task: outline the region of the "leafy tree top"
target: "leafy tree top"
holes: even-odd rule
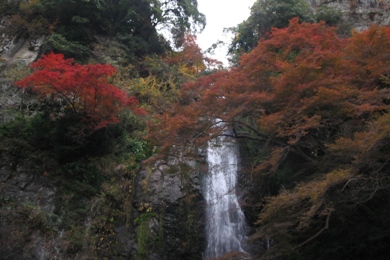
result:
[[[250,51],[256,46],[258,41],[270,31],[272,27],[282,28],[288,26],[289,20],[295,17],[299,17],[301,21],[313,21],[313,14],[306,0],[257,0],[251,8],[251,13],[247,20],[246,20],[235,27],[230,29],[235,35],[229,49],[229,53],[239,55]]]
[[[284,28],[288,26],[291,19],[297,16],[301,22],[307,22],[322,21],[331,26],[335,26],[342,22],[342,15],[341,10],[325,5],[318,8],[315,15],[307,0],[257,0],[252,6],[250,15],[246,20],[234,27],[227,29],[234,33],[234,37],[230,45],[229,50],[231,57],[231,62],[236,65],[241,55],[250,51],[257,45],[259,40],[264,37],[268,37],[273,27],[280,28]],[[341,31],[339,33],[347,33]]]
[[[54,52],[63,53],[68,57],[75,57],[82,56],[79,60],[86,61],[91,54],[85,48],[90,48],[90,44],[96,41],[96,35],[101,35],[113,38],[123,45],[129,60],[133,61],[138,57],[153,54],[163,54],[169,47],[165,38],[158,32],[158,28],[166,28],[170,31],[175,44],[180,44],[180,40],[187,31],[193,31],[202,30],[206,24],[205,16],[197,10],[197,0],[170,0],[166,1],[152,0],[99,0],[87,1],[65,0],[61,1],[49,0],[36,0],[28,3],[18,1],[4,4],[4,9],[0,8],[0,12],[11,17],[12,27],[7,29],[8,32],[24,37],[46,34],[51,36],[46,40],[43,49],[44,53]],[[76,46],[74,51],[66,46]],[[83,52],[81,56],[78,52]]]
[[[256,152],[250,174],[255,186],[264,187],[263,193],[275,196],[261,202],[256,200],[256,206],[263,208],[258,222],[261,226],[255,237],[275,237],[275,243],[269,253],[273,256],[279,256],[307,245],[329,228],[334,215],[343,214],[350,205],[360,206],[384,191],[388,194],[390,163],[389,116],[390,106],[390,28],[374,26],[361,33],[355,32],[349,39],[340,39],[334,29],[323,23],[299,23],[298,18],[293,18],[287,28],[274,28],[267,39],[262,39],[252,51],[242,56],[240,64],[229,71],[220,71],[187,84],[179,91],[180,100],[169,110],[156,116],[156,122],[150,122],[151,140],[159,144],[163,154],[177,153],[184,154],[193,152],[195,147],[199,147],[215,136],[226,135],[250,141]],[[263,181],[273,180],[283,189],[266,187]],[[215,118],[220,119],[225,124],[217,124]]]
[[[63,54],[57,54],[51,53],[47,55],[43,55],[41,59],[30,65],[35,71],[30,75],[14,84],[25,89],[30,88],[40,94],[40,98],[52,103],[58,104],[61,106],[52,112],[54,117],[60,117],[65,114],[71,114],[82,117],[83,125],[82,131],[91,132],[111,124],[117,123],[119,112],[127,106],[136,112],[142,114],[143,110],[137,107],[138,101],[133,97],[128,97],[126,93],[110,83],[108,78],[114,75],[116,69],[110,65],[94,64],[81,65],[73,62],[73,59],[64,59]]]

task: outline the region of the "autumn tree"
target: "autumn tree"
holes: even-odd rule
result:
[[[279,174],[291,167],[296,168],[295,172],[289,171],[294,179],[300,178],[300,183],[297,187],[286,181],[282,191],[266,203],[258,223],[263,227],[258,235],[263,235],[273,233],[281,243],[268,253],[300,251],[330,228],[332,224],[339,225],[338,219],[334,220],[333,215],[350,214],[355,211],[350,205],[360,209],[367,206],[371,199],[382,200],[382,196],[387,196],[388,178],[384,177],[389,170],[388,155],[388,140],[382,139],[389,129],[383,124],[388,116],[388,86],[385,82],[390,64],[388,59],[389,29],[384,27],[372,27],[363,33],[355,33],[350,39],[340,40],[333,34],[324,35],[319,45],[307,45],[308,41],[315,43],[320,37],[314,32],[309,35],[304,33],[304,27],[314,29],[316,25],[298,24],[292,21],[288,29],[274,31],[269,41],[264,42],[265,46],[278,38],[267,52],[256,56],[264,56],[271,51],[278,55],[287,55],[281,60],[276,58],[273,63],[278,69],[277,74],[271,77],[272,90],[268,94],[272,95],[264,114],[258,120],[262,129],[270,136],[289,145],[279,145],[273,147],[270,156],[259,165],[257,171]],[[243,57],[242,64],[248,67],[255,66],[250,55]],[[285,32],[289,35],[290,40],[279,38]],[[361,149],[368,149],[358,156],[353,154]],[[274,229],[279,225],[285,226],[281,230]],[[295,233],[295,238],[283,239]],[[265,47],[260,45],[253,53]],[[291,152],[299,156],[293,158]],[[281,47],[276,44],[284,42]],[[294,32],[301,31],[295,36]],[[297,161],[300,166],[296,169]],[[288,180],[292,177],[284,176]],[[367,221],[363,218],[359,221]]]
[[[53,118],[57,118],[67,115],[73,115],[80,118],[80,125],[77,127],[80,134],[90,133],[111,124],[119,122],[118,115],[126,106],[137,112],[143,113],[141,109],[137,108],[138,101],[133,97],[128,97],[126,93],[109,82],[109,77],[113,76],[115,72],[115,68],[109,65],[95,64],[81,65],[73,62],[73,59],[65,59],[62,54],[49,53],[30,66],[35,70],[31,75],[14,83],[19,87],[25,89],[31,89],[39,93],[39,96],[42,101],[52,104],[51,113]]]
[[[116,75],[114,79],[115,84],[135,95],[146,110],[151,113],[161,113],[178,100],[178,93],[184,83],[195,80],[200,74],[205,73],[222,63],[210,58],[205,55],[197,44],[195,35],[188,34],[182,40],[182,46],[179,50],[168,52],[164,55],[159,56],[155,55],[146,57],[138,62],[136,65],[130,65],[120,70]]]
[[[249,170],[253,187],[253,198],[269,196],[266,200],[251,201],[252,206],[262,210],[258,221],[259,229],[254,238],[272,237],[275,245],[267,253],[269,257],[286,254],[309,252],[311,243],[327,235],[333,223],[343,229],[340,218],[347,216],[387,196],[390,180],[386,177],[390,167],[389,160],[388,119],[389,100],[390,42],[389,28],[374,26],[362,33],[356,33],[349,39],[339,39],[335,29],[322,22],[313,24],[300,22],[296,18],[291,20],[288,27],[280,29],[274,28],[267,39],[263,39],[251,52],[242,56],[239,66],[228,71],[221,71],[186,84],[180,92],[180,101],[165,113],[156,116],[157,123],[150,124],[153,140],[159,140],[164,154],[174,153],[173,147],[180,148],[181,153],[204,144],[211,138],[218,135],[229,135],[246,141],[241,142],[251,149],[253,164]],[[225,124],[216,124],[215,118],[222,120]],[[369,222],[363,215],[358,221]]]
[[[297,17],[302,21],[307,22],[317,22],[322,21],[331,26],[335,26],[342,23],[342,15],[341,10],[325,5],[317,8],[316,12],[313,11],[308,1],[300,0],[258,0],[252,5],[250,15],[246,20],[234,27],[227,29],[235,35],[229,47],[230,60],[234,65],[238,65],[238,62],[241,55],[254,49],[260,39],[268,36],[273,27],[280,28],[288,27],[289,22],[292,18]],[[340,32],[345,34],[349,32],[340,31]]]
[[[214,59],[208,57],[203,53],[201,49],[196,42],[197,38],[195,35],[187,34],[181,39],[180,43],[181,49],[175,52],[172,52],[163,60],[172,66],[177,67],[183,76],[189,78],[193,77],[197,75],[201,72],[206,70],[206,69],[210,70],[211,68],[222,64],[222,63]]]
[[[307,1],[301,0],[257,0],[251,8],[251,13],[247,20],[244,21],[235,27],[229,29],[235,35],[229,48],[229,53],[238,57],[245,53],[246,53],[253,49],[261,38],[266,36],[267,33],[270,32],[272,27],[283,28],[288,26],[289,20],[295,17],[299,17],[303,21],[314,21],[314,16]]]
[[[283,119],[277,120],[271,120],[286,112],[294,114],[294,106],[299,107],[299,101],[309,94],[310,84],[322,85],[321,81],[330,83],[331,79],[325,74],[320,77],[316,77],[324,71],[331,74],[333,70],[325,66],[319,71],[321,61],[325,65],[337,58],[342,64],[342,58],[335,56],[334,51],[341,47],[341,43],[332,29],[327,28],[324,24],[309,24],[299,25],[298,20],[294,20],[288,29],[275,29],[271,38],[260,45],[252,52],[243,58],[240,68],[234,68],[228,72],[223,71],[187,84],[182,90],[182,102],[181,106],[185,105],[187,110],[185,114],[180,112],[180,117],[185,116],[191,111],[195,115],[189,115],[188,119],[200,121],[213,120],[218,117],[227,122],[226,127],[235,127],[235,135],[240,136],[246,136],[250,138],[268,139],[266,130],[272,131],[279,128],[278,123],[284,123]],[[263,130],[259,130],[260,120],[268,120],[273,123],[265,125]],[[308,128],[316,120],[312,118],[310,123],[306,121]],[[287,135],[281,134],[276,138],[285,139]],[[318,50],[319,53],[311,54],[312,50]],[[176,128],[174,121],[170,125]],[[321,58],[328,56],[325,61]],[[183,110],[179,108],[175,111]],[[218,131],[216,127],[213,131]]]

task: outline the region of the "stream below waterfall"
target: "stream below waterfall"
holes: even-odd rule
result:
[[[224,137],[219,137],[208,142],[207,159],[209,171],[206,177],[203,191],[206,202],[206,232],[207,246],[204,255],[204,259],[211,259],[219,257],[227,253],[235,251],[245,252],[245,247],[246,233],[247,229],[244,215],[238,202],[236,191],[239,155],[238,146],[234,140]]]

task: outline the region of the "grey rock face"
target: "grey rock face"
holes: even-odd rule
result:
[[[0,50],[1,56],[0,63],[5,63],[6,67],[16,63],[21,63],[27,65],[34,61],[37,58],[39,49],[43,42],[46,36],[42,36],[31,39],[20,38],[16,38],[15,36],[3,33],[0,37]],[[3,18],[0,22],[0,30],[10,25],[7,19]]]
[[[317,11],[319,7],[324,6],[328,6],[337,9],[341,10],[343,15],[343,20],[347,22],[356,30],[361,31],[367,29],[370,25],[374,24],[381,25],[390,25],[390,5],[388,1],[370,0],[306,0],[310,4],[314,11]]]
[[[10,38],[10,36],[4,36],[0,38],[0,46],[1,57],[6,63],[8,65],[20,63],[27,65],[34,61],[37,57],[39,48],[43,42],[44,38],[45,37],[41,37],[36,39],[28,39],[30,40],[19,38],[21,39]]]
[[[172,161],[167,163],[163,161],[155,162],[155,167],[151,169],[145,169],[140,172],[139,177],[139,183],[138,198],[143,201],[155,205],[165,202],[171,204],[175,204],[188,193],[188,187],[185,191],[185,185],[187,184],[191,185],[190,189],[191,191],[200,192],[199,174],[195,171],[195,163],[191,161],[185,162],[181,164]]]
[[[152,249],[161,251],[157,254],[150,254],[148,259],[159,259],[164,256],[167,259],[192,259],[195,255],[199,254],[199,259],[203,248],[203,199],[201,191],[199,163],[194,161],[188,160],[179,161],[179,160],[172,159],[168,161],[159,161],[155,163],[153,168],[143,170],[139,173],[137,199],[138,210],[156,212],[158,216],[147,220],[149,227],[151,233],[158,237],[155,243],[150,245]],[[140,216],[145,213],[139,212]]]
[[[176,175],[166,175],[165,172],[169,168],[165,165],[160,165],[158,168],[150,170],[144,170],[140,172],[140,177],[142,180],[139,185],[142,200],[146,202],[154,205],[158,205],[163,201],[170,203],[174,203],[184,195],[181,190],[181,186],[182,188],[180,177]]]
[[[41,175],[33,173],[36,170],[30,162],[21,160],[15,162],[16,158],[0,154],[0,198],[2,202],[2,207],[0,207],[0,218],[3,220],[0,224],[0,239],[2,246],[0,250],[3,259],[48,259],[58,255],[59,246],[61,241],[60,236],[54,237],[48,237],[41,231],[45,229],[46,222],[56,221],[54,213],[54,201],[57,189],[53,183],[43,176],[43,171]],[[25,234],[29,233],[30,237],[27,244],[24,237],[19,236],[18,233]],[[52,216],[54,219],[48,219],[47,216]],[[25,215],[25,219],[21,218]]]

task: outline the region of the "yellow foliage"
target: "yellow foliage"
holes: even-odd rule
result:
[[[356,161],[360,156],[365,157],[371,152],[376,151],[376,147],[381,144],[383,139],[390,137],[390,114],[384,114],[375,121],[371,123],[369,129],[366,131],[358,133],[355,133],[354,137],[352,138],[343,137],[338,139],[334,144],[329,144],[328,146],[332,152],[334,152],[340,156],[353,156]]]
[[[114,80],[116,85],[125,90],[130,94],[136,96],[140,103],[143,108],[149,112],[158,112],[162,110],[167,103],[172,103],[176,100],[178,93],[178,85],[177,81],[174,76],[164,77],[159,77],[151,74],[144,78],[140,77],[133,66],[129,65],[127,68],[123,68],[116,76]]]
[[[322,179],[299,184],[292,191],[284,190],[277,196],[269,198],[268,202],[259,217],[257,224],[265,224],[280,217],[286,217],[286,213],[294,211],[296,209],[303,209],[303,212],[299,212],[301,218],[295,220],[298,221],[298,229],[306,227],[310,222],[310,220],[314,215],[319,214],[319,210],[324,206],[324,201],[323,199],[331,188],[346,181],[352,177],[350,170],[335,170],[325,175]],[[309,203],[309,207],[303,207],[302,205],[306,204]],[[291,221],[291,226],[295,223]]]
[[[186,78],[194,78],[199,72],[199,70],[195,67],[185,65],[181,65],[178,69],[179,73],[181,74]]]
[[[285,158],[287,154],[288,150],[289,149],[284,148],[276,147],[278,148],[273,148],[271,153],[270,157],[259,165],[256,169],[256,171],[263,171],[267,170],[269,172],[276,172],[280,164]]]
[[[353,138],[341,137],[333,144],[327,146],[331,152],[338,158],[343,158],[347,164],[332,171],[321,177],[311,181],[299,183],[294,189],[289,190],[283,189],[279,195],[268,198],[256,224],[261,225],[263,229],[254,236],[259,237],[271,234],[282,236],[288,229],[293,228],[298,231],[308,228],[315,218],[327,216],[327,219],[335,208],[335,202],[333,199],[336,193],[340,196],[342,191],[357,195],[356,189],[364,189],[368,195],[355,196],[351,198],[351,202],[360,203],[372,198],[373,194],[379,189],[385,188],[387,186],[380,182],[385,182],[382,171],[387,162],[390,160],[386,152],[380,152],[381,147],[386,147],[390,133],[390,114],[383,114],[370,124],[364,132],[355,133]],[[371,167],[362,167],[365,169],[370,169],[366,172],[360,172],[360,165],[368,165]],[[283,225],[285,230],[280,231],[277,225]],[[382,163],[377,163],[378,159]],[[344,190],[348,186],[348,191]]]
[[[31,1],[22,2],[18,5],[20,5],[20,9],[26,9],[26,10],[37,4],[38,4],[39,0],[29,0]]]

